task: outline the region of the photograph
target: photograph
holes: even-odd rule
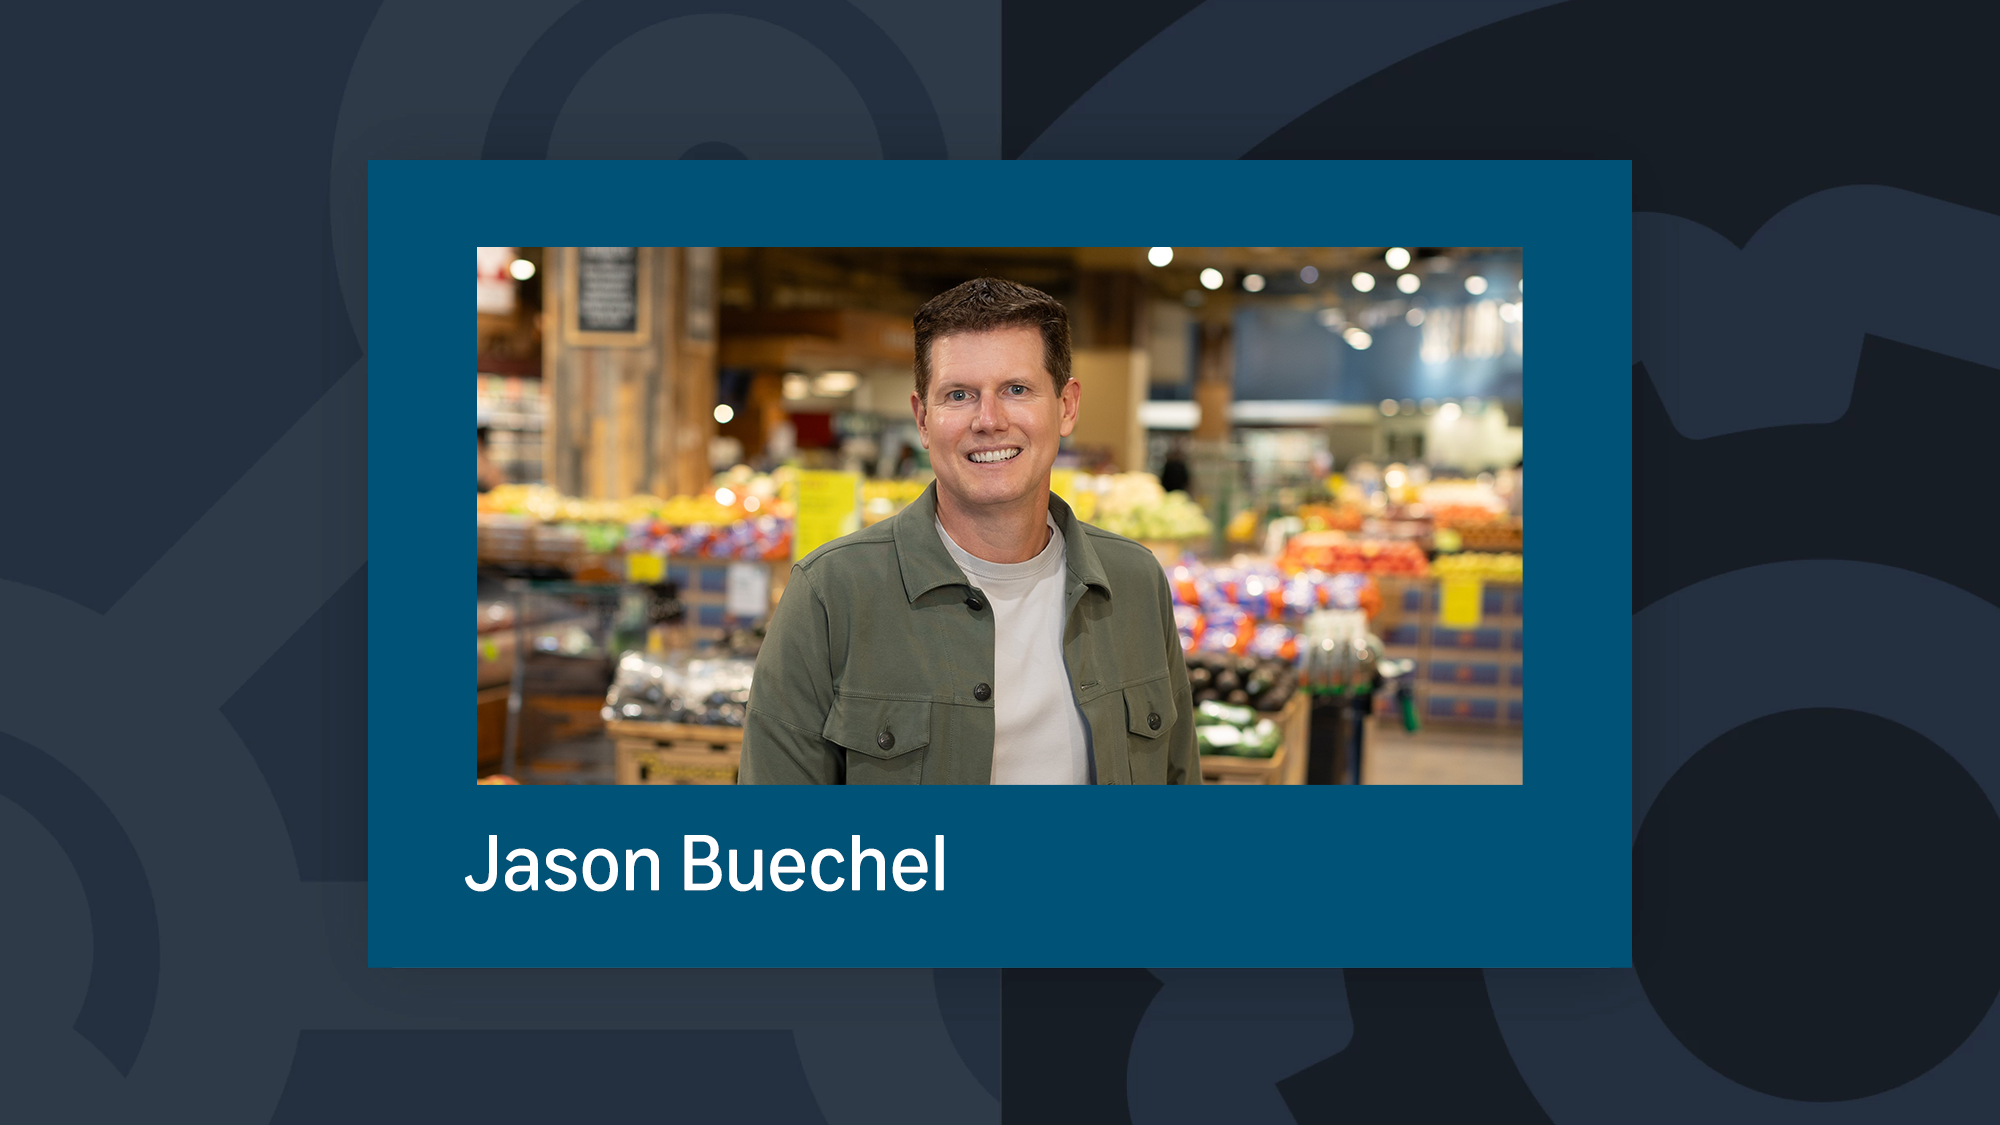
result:
[[[481,247],[477,248],[477,779],[480,784],[1521,784],[1523,780],[1522,247]]]

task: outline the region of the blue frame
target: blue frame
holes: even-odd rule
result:
[[[1631,718],[1630,355],[1630,167],[1628,162],[375,162],[370,164],[369,964],[384,966],[1620,966],[1630,965]],[[1526,741],[1524,785],[1502,787],[817,788],[473,786],[465,602],[470,547],[461,434],[468,418],[466,251],[475,245],[1153,245],[1520,245],[1538,278],[1536,357],[1537,502],[1538,647],[1563,659]],[[726,849],[848,849],[850,835],[889,854],[947,836],[948,882],[943,892],[681,891],[682,834],[714,835]],[[653,849],[662,858],[661,891],[471,892],[461,878],[484,873],[489,833],[502,848]]]

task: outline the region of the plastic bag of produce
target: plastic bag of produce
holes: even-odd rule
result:
[[[1213,701],[1198,704],[1197,711],[1201,717],[1213,723],[1230,725],[1240,728],[1252,726],[1258,719],[1254,708]]]
[[[1204,753],[1237,754],[1242,741],[1242,731],[1237,727],[1225,724],[1216,724],[1207,726],[1198,726],[1195,731],[1199,750]]]

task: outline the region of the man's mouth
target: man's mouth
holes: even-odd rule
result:
[[[969,455],[969,459],[977,463],[992,463],[1008,461],[1017,456],[1022,451],[1017,447],[1003,449],[978,452]]]

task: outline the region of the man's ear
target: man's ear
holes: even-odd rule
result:
[[[928,443],[927,422],[925,406],[921,397],[913,391],[910,402],[913,416],[918,426],[920,434],[920,439],[925,449],[928,450]]]
[[[1061,394],[1061,417],[1060,434],[1065,437],[1070,436],[1079,418],[1081,390],[1080,384],[1073,376],[1065,385]]]

